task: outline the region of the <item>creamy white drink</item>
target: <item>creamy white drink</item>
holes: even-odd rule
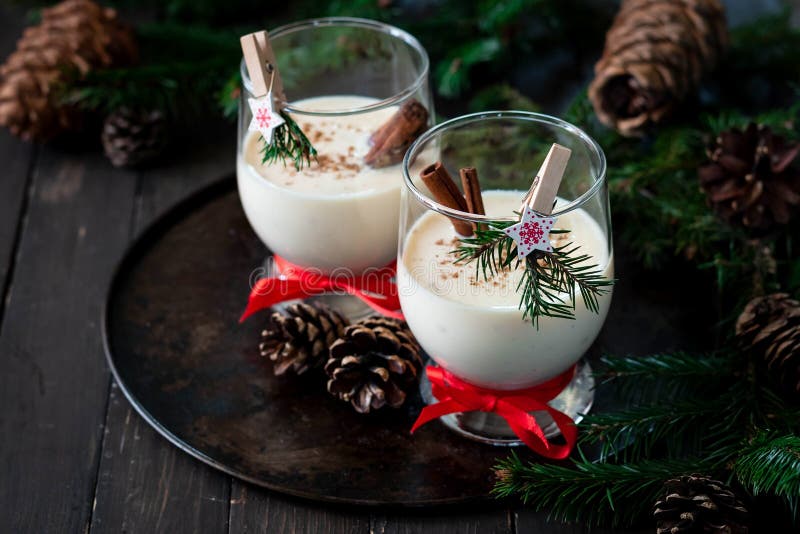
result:
[[[604,322],[611,300],[611,291],[599,297],[599,314],[587,310],[578,292],[574,320],[540,317],[538,330],[528,320],[523,322],[517,285],[523,273],[522,268],[501,273],[487,281],[477,277],[476,263],[454,264],[452,252],[458,245],[457,234],[447,217],[429,210],[410,229],[398,267],[398,283],[402,309],[409,326],[424,349],[439,364],[458,377],[476,385],[496,389],[518,389],[536,385],[565,371],[581,357],[593,342]],[[606,237],[598,224],[583,209],[576,209],[558,217],[555,228],[570,230],[567,240],[581,247],[580,252],[591,255],[606,279],[613,278],[613,257],[609,257]],[[484,191],[483,198],[487,216],[508,217],[520,209],[524,191]],[[558,244],[559,235],[551,234],[551,240]]]
[[[241,201],[249,222],[262,241],[275,253],[293,263],[327,272],[344,268],[357,274],[370,267],[384,267],[395,258],[397,247],[397,232],[402,176],[399,164],[376,169],[363,164],[363,157],[369,150],[369,136],[395,113],[397,106],[369,112],[334,116],[294,115],[295,119],[318,152],[318,161],[297,171],[291,162],[262,165],[263,142],[255,131],[244,138],[237,164],[237,179]],[[320,112],[363,108],[378,101],[372,98],[357,96],[324,96],[295,102],[298,108]]]

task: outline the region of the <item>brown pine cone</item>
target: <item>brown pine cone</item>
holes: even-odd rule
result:
[[[588,94],[600,121],[627,136],[641,135],[650,126],[659,123],[672,113],[678,104],[695,90],[704,74],[715,66],[727,45],[728,40],[724,9],[718,0],[624,0],[611,28],[607,34],[603,55],[595,66],[595,77],[589,87]]]
[[[800,151],[800,144],[787,142],[783,137],[773,133],[769,127],[756,125],[751,122],[745,130],[733,129],[721,133],[709,151],[710,162],[699,168],[698,173],[700,183],[713,207],[727,221],[757,230],[767,230],[775,224],[787,224],[800,206],[800,170],[795,162]]]
[[[769,374],[785,391],[796,398],[800,398],[800,302],[792,299],[785,293],[776,293],[751,300],[737,320],[736,335],[741,345],[754,357],[764,361]]]
[[[327,386],[329,392],[344,401],[349,401],[357,412],[364,413],[379,409],[386,405],[396,408],[400,407],[417,384],[422,365],[421,349],[404,321],[381,317],[372,317],[347,327],[343,336],[330,347],[330,358],[324,367],[329,379]]]
[[[657,534],[748,534],[748,512],[742,503],[731,490],[721,482],[699,475],[677,477],[665,483],[666,495],[656,503],[653,515],[657,522]]]
[[[275,361],[274,374],[279,377],[290,369],[299,376],[310,369],[323,365],[327,359],[329,347],[344,334],[348,322],[336,311],[323,305],[311,305],[300,302],[288,306],[285,314],[276,311],[272,314],[268,328],[262,332],[262,341],[259,346],[261,355]]]
[[[126,108],[120,108],[105,119],[101,135],[101,139],[105,154],[115,167],[134,166],[146,163],[153,160],[162,153],[167,143],[166,121],[164,115],[159,111],[136,111]]]
[[[138,53],[132,30],[117,19],[117,14],[113,9],[101,7],[89,0],[66,0],[50,8],[43,9],[41,24],[27,28],[17,44],[17,48],[0,67],[0,124],[22,139],[44,140],[70,129],[80,122],[76,110],[62,103],[58,87],[67,80],[83,77],[93,69],[128,64],[136,60]]]

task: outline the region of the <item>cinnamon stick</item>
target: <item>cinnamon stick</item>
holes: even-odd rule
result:
[[[449,208],[464,212],[468,211],[467,203],[453,180],[440,161],[428,166],[421,171],[421,177],[423,181],[439,203]],[[463,236],[471,236],[473,233],[472,223],[454,218],[450,219],[457,233]]]
[[[405,102],[398,111],[372,134],[370,141],[372,146],[364,158],[364,162],[374,168],[379,168],[395,164],[401,161],[407,149],[416,138],[427,129],[428,113],[427,109],[414,98]]]
[[[460,169],[460,175],[466,201],[467,209],[471,214],[485,215],[485,211],[477,171],[473,166]],[[480,224],[474,224],[475,230],[482,230],[484,225]]]

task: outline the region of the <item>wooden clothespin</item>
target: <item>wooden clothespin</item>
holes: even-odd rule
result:
[[[557,193],[571,155],[571,150],[561,145],[554,143],[547,155],[534,180],[525,198],[523,206],[527,206],[536,212],[547,216],[552,213]]]
[[[241,36],[240,41],[246,65],[252,84],[253,96],[257,98],[264,97],[271,89],[277,112],[281,110],[286,101],[282,82],[267,31],[263,30]]]

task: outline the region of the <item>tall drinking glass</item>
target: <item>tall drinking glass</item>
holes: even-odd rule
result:
[[[518,222],[522,202],[551,144],[559,143],[572,151],[552,215],[557,218],[554,229],[569,230],[568,234],[551,234],[551,240],[568,240],[590,257],[605,279],[613,279],[614,265],[605,158],[600,146],[579,128],[556,118],[533,113],[511,111],[479,113],[460,117],[438,125],[421,136],[407,152],[403,168],[405,183],[402,199],[398,261],[398,283],[402,308],[409,326],[424,349],[439,366],[469,384],[494,390],[519,390],[536,386],[567,371],[580,360],[600,332],[611,302],[611,290],[599,297],[597,313],[586,308],[578,290],[573,319],[539,316],[538,327],[529,319],[523,320],[519,284],[523,268],[510,268],[486,279],[473,263],[456,263],[452,253],[461,243],[450,219],[458,219],[477,224]],[[438,203],[421,180],[420,171],[439,159],[452,176],[458,176],[460,167],[476,167],[487,215],[483,216],[457,211]],[[494,413],[472,412],[445,416],[444,423],[475,439],[498,444],[519,444],[506,422]],[[588,364],[582,364],[567,388],[549,405],[575,419],[590,408],[593,398],[593,383]],[[535,414],[548,437],[558,432],[545,412]],[[557,295],[559,301],[570,303],[567,293]],[[423,387],[423,395],[431,402],[430,390]]]

